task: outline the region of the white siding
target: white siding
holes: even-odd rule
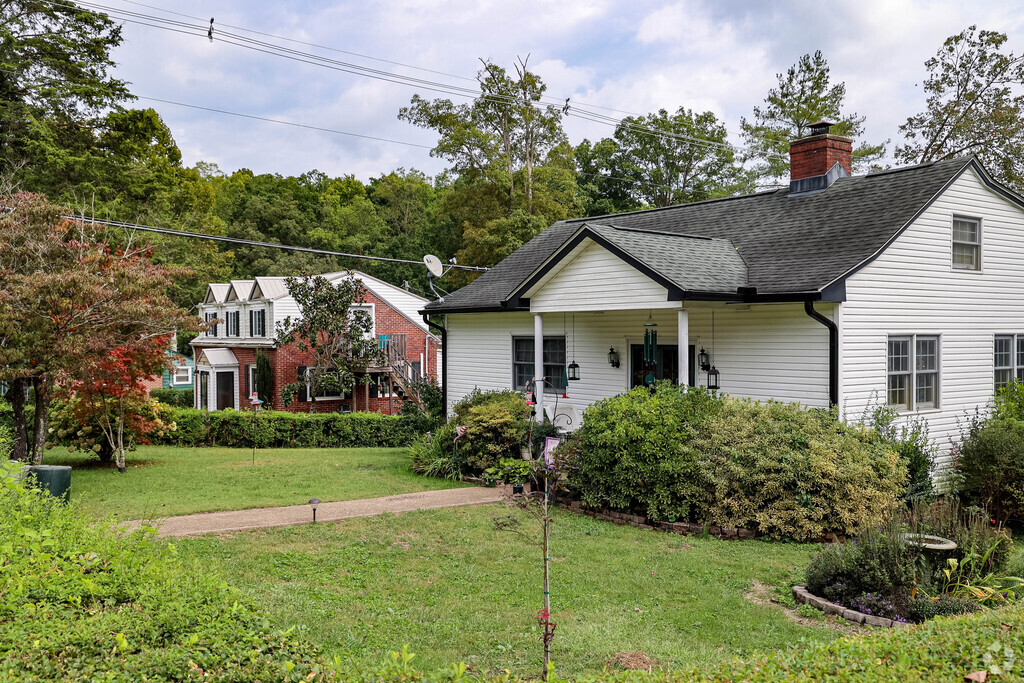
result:
[[[697,305],[689,306],[689,341],[698,351],[703,344],[721,375],[721,389],[731,395],[799,402],[814,406],[828,406],[828,337],[826,328],[805,315],[801,304],[752,305],[747,311],[728,305]],[[621,393],[629,388],[630,344],[643,344],[644,325],[650,312],[643,310],[575,313],[575,351],[573,350],[572,313],[567,314],[564,328],[562,312],[543,315],[545,336],[566,335],[567,359],[575,358],[581,369],[581,381],[568,383],[569,402],[580,410],[600,399]],[[512,336],[533,336],[533,315],[520,312],[447,315],[449,365],[446,379],[449,407],[474,389],[506,389],[512,387]],[[677,312],[656,309],[651,312],[658,325],[659,345],[675,345],[677,337]],[[611,368],[606,355],[612,345],[620,355],[620,368]],[[819,304],[818,308],[826,315],[831,315],[836,306]],[[706,374],[696,371],[697,384],[706,384]],[[545,401],[555,401],[549,388]],[[714,332],[712,336],[712,309],[714,309]]]
[[[919,413],[929,421],[930,435],[945,454],[959,434],[958,420],[962,421],[966,412],[989,405],[993,392],[993,336],[998,333],[1024,333],[1024,211],[987,188],[972,170],[968,170],[875,260],[847,281],[847,302],[843,304],[841,341],[843,397],[841,404],[848,419],[857,420],[870,405],[886,401],[886,340],[889,334],[940,334],[940,408]],[[951,224],[954,214],[982,219],[982,272],[955,271],[951,266]]]
[[[681,303],[667,301],[667,289],[658,284],[605,249],[589,240],[585,240],[555,273],[550,273],[527,293],[530,298],[530,311],[539,312],[563,311],[569,302],[575,311],[625,310],[644,308],[679,308]]]

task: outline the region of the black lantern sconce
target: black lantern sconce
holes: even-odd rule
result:
[[[709,355],[702,346],[698,355],[698,364],[701,370],[705,372],[709,371],[711,367]]]
[[[611,367],[616,368],[620,367],[619,354],[615,351],[614,347],[610,347],[610,349],[607,355],[608,361]]]
[[[580,366],[573,360],[567,367],[567,381],[576,381],[580,380]]]
[[[715,390],[720,389],[720,373],[713,364],[708,372],[708,389]]]

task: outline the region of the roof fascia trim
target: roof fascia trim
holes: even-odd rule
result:
[[[668,290],[667,301],[678,301],[684,299],[684,291],[676,284],[657,271],[637,259],[609,241],[585,224],[539,267],[522,283],[518,286],[505,298],[504,303],[512,308],[520,308],[522,299],[521,294],[535,285],[585,239],[591,240],[643,274]]]

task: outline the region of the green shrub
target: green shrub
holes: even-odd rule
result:
[[[753,528],[774,537],[790,537],[802,540],[836,532],[849,536],[884,520],[894,508],[907,473],[888,444],[870,429],[841,422],[835,412],[770,401],[762,403],[746,399],[727,399],[719,412],[706,423],[694,445],[701,451],[705,483],[701,488],[700,507],[704,521],[719,525]]]
[[[908,501],[931,498],[935,494],[933,479],[935,460],[935,447],[929,436],[927,420],[921,417],[910,417],[898,420],[899,414],[893,407],[881,405],[872,410],[868,423],[890,446],[894,450],[907,471],[906,486],[901,498]]]
[[[724,400],[702,389],[689,390],[667,382],[659,382],[653,395],[648,388],[637,388],[627,393],[599,401],[586,408],[582,425],[571,437],[566,449],[573,454],[564,465],[568,486],[586,505],[642,514],[655,519],[686,519],[706,482],[703,476],[702,454],[694,442],[711,416],[721,411]]]
[[[155,388],[150,390],[150,397],[170,406],[182,408],[191,408],[194,404],[194,394],[192,389],[184,388]]]
[[[53,401],[49,415],[48,434],[45,448],[50,449],[57,446],[66,447],[68,451],[88,452],[103,462],[113,461],[113,448],[102,429],[99,414],[94,414],[81,420],[76,413],[78,398],[66,401]],[[153,429],[144,433],[135,433],[126,427],[125,443],[128,451],[134,450],[138,444],[162,443],[176,431],[175,410],[169,406],[151,398],[146,404],[144,408],[147,425],[152,423]]]
[[[990,516],[978,508],[964,508],[959,500],[952,498],[945,498],[932,502],[919,501],[912,504],[903,512],[902,519],[910,533],[933,535],[952,540],[958,548],[947,555],[959,561],[962,577],[973,583],[992,573],[999,574],[1006,573],[1009,561],[1014,554],[1014,543],[1008,531],[1000,525],[993,525]],[[930,584],[935,577],[921,577],[921,583]],[[986,557],[984,564],[969,559]]]
[[[944,595],[940,595],[933,597],[919,596],[910,602],[907,616],[911,622],[922,622],[937,617],[955,616],[972,613],[983,609],[982,605],[975,601],[963,598]]]
[[[527,445],[530,430],[529,409],[522,395],[512,390],[484,392],[477,390],[455,405],[451,422],[458,426],[465,426],[465,433],[453,444],[461,470],[476,473],[497,465],[502,458],[521,458],[521,448]]]
[[[181,561],[172,545],[156,539],[150,528],[127,533],[83,518],[77,509],[22,485],[0,471],[0,537],[3,541],[0,587],[0,681],[87,680],[121,681],[160,680],[283,681],[317,677],[326,668],[314,649],[293,634],[276,629],[248,598],[225,584],[208,568]]]
[[[994,398],[993,416],[999,419],[1024,421],[1024,384],[1014,377],[1009,383],[997,391]]]
[[[1024,421],[1000,418],[982,420],[975,417],[967,426],[964,437],[954,452],[954,485],[961,498],[966,502],[988,510],[994,518],[1002,522],[1012,520],[1018,523],[1024,519]]]
[[[449,423],[439,428],[436,432],[425,435],[414,443],[410,448],[413,470],[422,475],[454,480],[458,479],[462,473],[453,444],[455,429],[454,424]]]
[[[806,585],[810,593],[841,605],[853,608],[855,602],[864,602],[866,595],[872,595],[888,602],[899,615],[906,613],[915,583],[919,557],[918,550],[901,539],[902,528],[895,524],[888,524],[879,529],[869,528],[851,542],[829,544],[812,560],[805,572]]]
[[[173,413],[176,430],[165,435],[153,443],[183,446],[226,446],[271,448],[368,447],[398,447],[410,445],[418,435],[416,421],[403,416],[389,416],[376,413],[294,413],[279,411],[205,411],[187,408],[176,408]]]
[[[843,424],[832,411],[805,409],[798,405],[727,398],[662,382],[653,393],[643,388],[596,403],[585,411],[583,424],[567,444],[565,469],[570,489],[587,505],[638,513],[656,519],[677,519],[722,526],[750,528],[771,536],[808,539],[831,531],[849,535],[884,519],[895,504],[905,473],[891,449],[870,429]]]

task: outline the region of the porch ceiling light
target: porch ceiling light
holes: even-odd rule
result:
[[[616,368],[620,367],[619,354],[615,351],[614,347],[610,347],[610,349],[607,355],[608,361],[611,367]]]
[[[579,369],[579,365],[573,360],[567,367],[567,380],[572,381],[576,381],[580,380]]]
[[[708,388],[714,390],[720,389],[720,374],[715,366],[711,366],[710,370],[708,372]]]
[[[698,364],[701,370],[705,372],[709,371],[710,367],[710,361],[709,356],[705,349],[702,346],[698,355]]]

